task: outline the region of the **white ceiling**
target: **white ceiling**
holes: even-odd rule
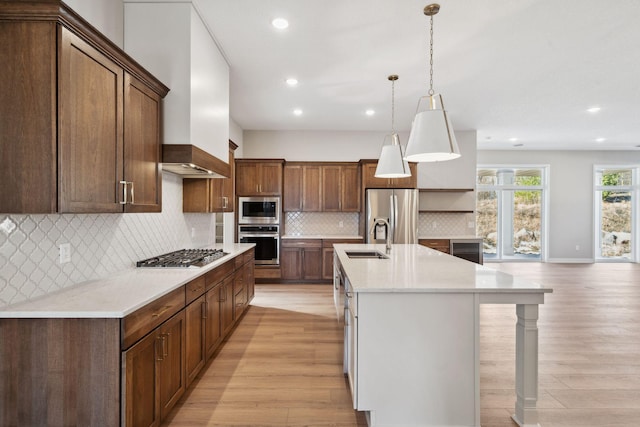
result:
[[[442,94],[455,130],[477,130],[479,149],[505,149],[521,143],[520,149],[629,149],[640,150],[640,1],[552,0],[440,0],[441,10],[434,18],[434,90]],[[422,12],[427,0],[193,0],[231,66],[230,112],[233,119],[245,130],[391,130],[391,83],[386,79],[389,74],[399,74],[396,84],[396,130],[408,131],[420,97],[428,91],[428,18]],[[285,17],[290,23],[288,30],[275,30],[270,23],[274,17]],[[284,79],[294,76],[301,82],[294,89],[287,86]],[[602,107],[596,115],[585,111],[591,106]],[[291,113],[296,107],[305,111],[298,118]],[[369,107],[377,112],[372,118],[363,113]],[[596,138],[606,138],[605,142],[595,142]]]

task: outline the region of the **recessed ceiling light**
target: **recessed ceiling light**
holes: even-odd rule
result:
[[[508,141],[513,142],[518,141],[518,138],[513,137],[508,139],[510,140]]]
[[[291,86],[296,86],[298,84],[298,80],[295,78],[289,78],[285,80],[288,85]]]
[[[592,107],[587,109],[587,112],[592,113],[596,113],[600,111],[602,109],[599,107]]]
[[[488,141],[492,139],[492,137],[491,136],[487,136],[484,138]]]
[[[293,112],[294,115],[299,116],[303,114],[303,111],[300,109],[294,109]]]
[[[288,28],[289,24],[289,23],[286,19],[282,18],[276,18],[272,20],[272,26],[278,29],[284,29]]]
[[[600,138],[596,138],[595,141],[599,143],[606,141],[606,139],[601,137]]]
[[[365,111],[365,113],[367,116],[371,116],[375,115],[375,111],[371,109],[369,109]]]
[[[517,143],[519,144],[513,144],[513,147],[521,147],[525,144],[521,143]]]

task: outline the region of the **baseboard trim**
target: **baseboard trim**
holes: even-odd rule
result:
[[[546,261],[549,263],[593,263],[596,261],[592,258],[550,258]]]

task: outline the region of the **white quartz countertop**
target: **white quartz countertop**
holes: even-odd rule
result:
[[[450,235],[436,235],[434,236],[419,236],[418,239],[437,239],[458,240],[474,240],[481,241],[483,237],[479,237],[471,235],[458,235],[454,236]]]
[[[385,254],[385,244],[336,244],[334,249],[354,292],[462,292],[485,293],[495,292],[506,293],[547,293],[553,291],[537,283],[526,280],[419,245],[393,245],[388,259],[363,259],[349,258],[344,251],[359,250],[376,250]]]
[[[202,267],[176,268],[132,268],[110,276],[106,278],[84,282],[32,300],[0,308],[0,318],[122,318],[158,298],[170,292],[235,257],[251,249],[255,244],[213,245],[209,248],[222,249],[230,254]]]

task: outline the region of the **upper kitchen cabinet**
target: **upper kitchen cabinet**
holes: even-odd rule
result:
[[[417,188],[418,179],[417,164],[415,163],[409,163],[411,174],[411,176],[406,178],[376,178],[375,173],[377,166],[377,160],[361,160],[360,162],[362,166],[362,180],[363,188]]]
[[[10,2],[0,2],[0,61],[3,65],[3,78],[0,82],[0,138],[2,142],[2,165],[0,179],[6,191],[0,192],[0,213],[19,213],[157,212],[161,210],[160,148],[161,100],[169,92],[167,88],[62,2]]]
[[[280,196],[282,193],[283,168],[284,160],[280,159],[236,159],[236,196]]]
[[[235,200],[234,183],[235,171],[234,152],[238,146],[229,140],[229,154],[230,178],[183,178],[183,212],[198,212],[202,213],[225,212],[233,212],[235,208]]]
[[[124,47],[127,52],[171,87],[171,91],[164,101],[164,143],[174,145],[194,145],[223,162],[227,163],[229,134],[229,66],[197,11],[190,2],[137,2],[125,0],[124,5],[125,27]]]
[[[300,212],[360,212],[360,181],[358,164],[354,163],[291,162],[287,162],[284,169],[284,183],[283,206],[284,211]]]

